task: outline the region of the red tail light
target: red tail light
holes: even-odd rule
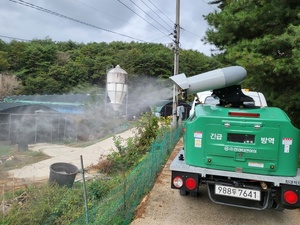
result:
[[[253,113],[237,112],[229,112],[228,114],[229,116],[242,117],[250,117],[259,118],[260,116],[260,114],[258,113]]]
[[[191,190],[195,189],[197,184],[196,180],[193,178],[189,178],[187,179],[185,184],[188,189]]]
[[[286,191],[284,194],[284,199],[287,203],[292,205],[293,204],[297,203],[298,201],[298,197],[297,193],[296,193],[293,191]]]

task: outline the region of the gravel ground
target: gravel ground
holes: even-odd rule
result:
[[[300,209],[279,211],[271,210],[260,211],[243,209],[239,208],[220,205],[211,202],[207,194],[206,186],[201,187],[201,193],[199,197],[184,196],[180,196],[178,191],[170,188],[171,172],[169,168],[170,164],[182,147],[182,140],[178,142],[170,158],[160,174],[152,190],[143,200],[137,209],[135,214],[135,218],[130,225],[179,225],[183,224],[196,225],[218,225],[222,224],[239,225],[243,224],[250,225],[275,225],[279,224],[300,225]]]

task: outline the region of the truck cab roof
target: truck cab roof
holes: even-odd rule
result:
[[[259,107],[266,107],[267,105],[266,99],[265,99],[264,95],[260,92],[249,91],[248,89],[242,89],[242,92],[246,95],[254,99],[254,106]],[[202,104],[215,105],[219,104],[219,100],[218,99],[213,97],[212,95],[212,91],[204,91],[202,92],[198,92],[197,95],[199,102],[200,103]]]
[[[197,97],[195,97],[193,102],[192,107],[190,111],[190,115],[191,115],[195,112],[194,111],[196,104],[200,103],[201,104],[211,105],[215,105],[219,104],[219,99],[212,96],[212,91],[202,91],[204,92],[199,92],[197,93]],[[247,89],[242,89],[242,92],[246,95],[250,97],[254,100],[254,104],[249,102],[249,104],[251,104],[254,106],[262,108],[267,106],[267,104],[266,100],[264,96],[261,92],[250,91]]]

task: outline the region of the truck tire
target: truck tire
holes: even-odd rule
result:
[[[284,208],[279,204],[275,201],[274,200],[272,207],[275,211],[282,211],[286,209]]]

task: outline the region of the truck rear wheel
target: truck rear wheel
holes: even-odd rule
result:
[[[275,201],[274,200],[272,207],[274,209],[277,211],[282,211],[286,209],[284,208],[280,205],[280,204]]]

